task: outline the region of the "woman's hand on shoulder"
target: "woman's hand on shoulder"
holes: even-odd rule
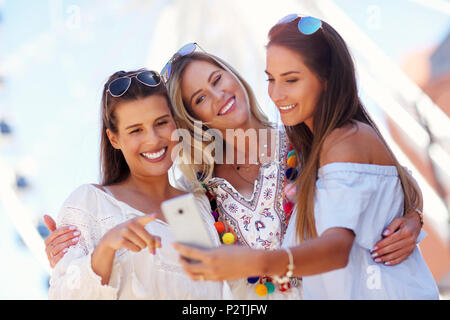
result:
[[[47,256],[51,267],[54,268],[56,265],[63,257],[68,250],[68,248],[78,243],[79,239],[80,233],[75,226],[68,226],[56,228],[56,224],[54,220],[48,215],[44,215],[44,221],[47,227],[51,233],[45,240],[46,249]]]
[[[416,212],[412,211],[399,218],[394,219],[386,228],[383,233],[384,238],[377,243],[371,253],[375,262],[391,266],[399,264],[410,256],[413,252],[416,246],[416,242],[422,226],[418,215]]]

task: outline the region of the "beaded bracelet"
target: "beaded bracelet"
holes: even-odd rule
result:
[[[416,208],[415,207],[415,212],[418,213],[420,220],[421,226],[425,225],[424,224],[423,217],[423,213],[420,209]]]
[[[293,275],[293,271],[295,267],[294,265],[292,252],[291,251],[289,248],[281,248],[284,250],[288,253],[289,259],[289,264],[287,267],[288,270],[285,275],[281,277],[275,276],[273,276],[273,278],[277,283],[281,284],[288,283]]]

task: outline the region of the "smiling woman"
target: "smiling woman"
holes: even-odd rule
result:
[[[229,128],[229,121],[228,117],[232,117],[233,121],[246,126],[246,123],[252,121],[250,110],[247,106],[245,93],[240,85],[231,74],[211,63],[199,60],[193,62],[187,66],[184,72],[185,79],[190,79],[190,81],[182,81],[181,90],[183,98],[191,107],[191,109],[195,116],[207,123],[215,122],[215,128],[222,130]]]
[[[157,78],[147,78],[149,85],[133,85],[125,83],[121,90],[118,86],[116,80],[127,79],[127,75],[141,74],[143,70],[141,72],[127,73],[121,71],[112,76],[110,81],[105,86],[105,92],[102,103],[103,109],[103,117],[101,147],[102,185],[109,185],[123,181],[129,174],[131,166],[137,165],[142,158],[154,160],[155,153],[165,150],[170,152],[174,145],[170,140],[171,133],[176,128],[170,103],[167,96],[165,87],[161,85],[159,75],[153,75]],[[170,158],[164,162],[158,162],[161,169],[167,171],[172,164]],[[121,95],[112,94],[108,98],[108,92],[116,90]],[[132,158],[133,153],[139,152],[139,157]],[[164,137],[164,141],[158,141],[158,135]],[[150,104],[154,108],[147,108]],[[143,150],[138,148],[148,148]]]
[[[109,129],[105,130],[112,145],[116,150],[121,150],[123,155],[126,160],[128,165],[135,174],[148,175],[160,175],[167,172],[172,165],[170,154],[175,142],[170,140],[172,132],[177,128],[171,114],[165,96],[154,95],[137,100],[119,104],[115,108],[116,117],[121,120],[117,122],[117,132],[114,132]],[[147,162],[158,164],[157,166],[148,166]]]
[[[326,85],[326,81],[323,81],[306,67],[302,57],[294,51],[282,46],[273,45],[267,48],[267,63],[271,68],[265,71],[268,76],[268,94],[279,110],[281,119],[286,126],[292,126],[301,122],[305,122],[312,125],[312,118],[314,109]],[[286,63],[289,63],[290,69],[286,72],[285,67]],[[301,105],[298,101],[302,101]]]
[[[381,265],[376,265],[377,250],[372,248],[382,239],[383,229],[389,224],[403,224],[404,216],[411,215],[408,219],[418,220],[417,211],[421,210],[422,200],[420,191],[405,168],[401,167],[380,134],[358,97],[355,72],[352,59],[344,41],[330,25],[316,18],[294,14],[282,19],[269,32],[266,71],[269,77],[269,95],[280,110],[282,120],[293,147],[292,154],[287,156],[287,163],[299,171],[294,185],[298,187],[295,207],[282,240],[282,249],[258,250],[248,247],[204,250],[179,244],[175,245],[181,256],[201,261],[195,264],[182,261],[185,270],[194,280],[200,273],[205,279],[230,280],[259,275],[272,278],[284,288],[290,284],[293,277],[302,277],[304,297],[310,299],[436,299],[438,295],[437,287],[415,243],[409,240],[395,244],[399,260],[390,260]],[[266,292],[274,286],[263,287],[262,283],[255,288]],[[265,226],[256,220],[257,232]]]

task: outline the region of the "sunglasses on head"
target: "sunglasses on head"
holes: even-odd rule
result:
[[[135,78],[142,84],[151,87],[157,87],[161,82],[161,78],[159,74],[155,71],[143,70],[145,71],[140,71],[136,73],[118,78],[112,81],[109,85],[107,91],[110,95],[117,98],[125,94],[130,87],[132,79]]]
[[[201,51],[205,52],[196,42],[192,42],[185,45],[178,50],[166,64],[161,71],[161,75],[165,83],[169,80],[171,73],[171,69],[173,62],[177,60],[179,58],[188,55],[192,53],[196,50],[197,46]]]
[[[298,23],[298,29],[302,34],[306,35],[310,35],[314,33],[321,28],[322,24],[322,20],[309,16],[304,17],[297,15],[299,14],[290,14],[279,20],[277,24],[281,24],[288,23],[300,17],[300,19]]]

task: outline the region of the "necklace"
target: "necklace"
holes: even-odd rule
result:
[[[258,167],[261,163],[260,159],[266,155],[268,147],[267,144],[264,144],[263,147],[264,149],[258,155],[258,157],[255,163],[252,163],[246,166],[240,165],[236,165],[237,170],[239,170],[241,168],[247,169],[251,167],[253,165],[257,165]]]
[[[293,201],[295,197],[295,188],[291,185],[297,175],[297,163],[292,145],[288,145],[287,149],[282,161],[285,163],[280,168],[287,168],[284,176],[282,196],[283,207],[286,217],[286,227],[292,213],[294,205]],[[224,244],[231,245],[239,242],[236,235],[233,231],[231,227],[222,222],[219,212],[219,207],[215,195],[209,191],[207,186],[203,184],[210,202],[212,210],[212,214],[216,222],[215,227]],[[247,278],[248,285],[255,285],[254,289],[256,294],[259,296],[264,296],[273,293],[276,287],[276,281],[270,277],[266,276],[256,276]],[[300,280],[296,278],[292,278],[288,282],[278,284],[278,290],[282,292],[289,290],[291,286],[291,283],[296,286]],[[245,167],[232,165],[233,168],[240,177],[249,183],[251,183],[239,173],[240,169],[245,169],[250,170],[251,165]]]
[[[254,181],[250,181],[241,174],[242,171],[249,172],[251,168],[256,168],[259,174],[259,169],[261,164],[260,159],[266,155],[267,151],[267,144],[264,144],[263,147],[264,149],[259,153],[258,158],[254,164],[244,165],[237,164],[232,164],[233,169],[240,178],[249,184],[253,186],[254,185]]]
[[[244,167],[240,165],[234,166],[236,165],[232,165],[232,167],[238,176],[243,180],[251,185],[254,185],[254,181],[250,181],[246,178],[240,173],[241,169],[243,169],[247,172],[249,171],[252,166],[250,165],[246,167]],[[260,167],[261,166],[257,165],[258,173]]]

